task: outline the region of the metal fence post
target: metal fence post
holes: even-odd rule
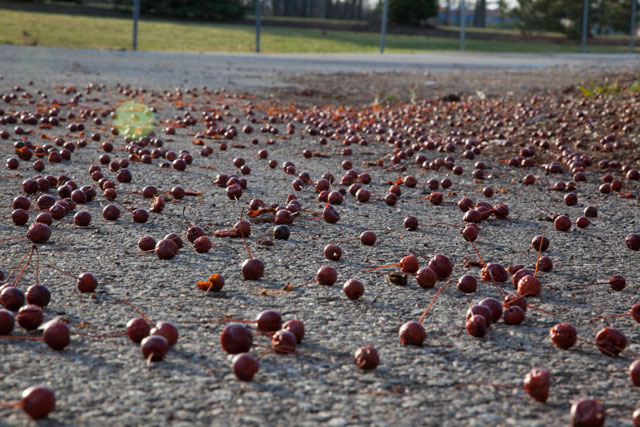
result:
[[[262,4],[261,0],[255,0],[256,2],[255,10],[256,20],[256,53],[260,53],[261,49],[260,48],[261,23]]]
[[[138,24],[140,13],[140,0],[134,0],[133,15],[133,37],[132,48],[134,51],[137,50]]]
[[[465,52],[466,48],[466,7],[465,0],[461,0],[459,5],[460,9],[460,50]]]
[[[588,27],[589,5],[589,0],[584,0],[583,7],[582,31],[582,52],[585,53],[587,52],[587,37]]]
[[[385,0],[384,3],[382,14],[381,30],[380,47],[380,54],[384,54],[385,41],[387,29],[388,12],[389,6],[389,0]]]
[[[635,49],[635,35],[636,37],[635,30],[636,25],[637,5],[637,0],[632,0],[632,7],[630,27],[630,52],[633,53]]]

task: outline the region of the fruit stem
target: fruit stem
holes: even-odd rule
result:
[[[267,353],[271,353],[272,349],[271,347],[260,344],[257,344],[255,343],[251,346],[261,348],[267,350]]]
[[[16,277],[14,281],[14,286],[16,286],[26,270],[31,260],[34,250],[35,245],[32,245],[31,249],[30,247],[29,255],[24,265],[21,269],[19,273]]]
[[[292,289],[297,289],[305,286],[315,282],[318,282],[318,278],[314,279],[302,284],[294,286]]]
[[[583,287],[599,285],[607,285],[610,283],[608,282],[593,282],[595,283],[580,284],[574,285],[577,287]]]
[[[22,265],[25,260],[28,256],[29,252],[25,252],[25,253],[22,258],[7,277],[5,280],[6,283],[8,283],[10,278],[11,278]]]
[[[210,284],[205,293],[203,296],[203,298],[206,297],[213,287],[213,284]]]
[[[186,218],[185,214],[186,206],[184,206],[182,210],[182,216],[186,223],[188,227],[191,227],[191,225],[190,221]]]
[[[454,224],[443,222],[438,222],[431,225],[434,227],[438,225],[445,225],[454,227],[459,228],[461,228],[461,226]]]
[[[518,389],[522,389],[525,387],[521,386],[503,384],[491,383],[478,382],[474,382],[476,383],[471,383],[459,384],[458,387],[465,386],[487,386],[497,388]]]
[[[39,283],[39,271],[40,261],[38,248],[34,245],[36,244],[32,244],[35,250],[36,254],[35,276],[35,285],[38,285]]]
[[[260,353],[256,356],[257,359],[261,359],[268,355],[272,353],[272,351],[269,347],[269,350],[266,350]],[[264,346],[259,346],[255,344],[254,344],[255,346],[267,348]]]
[[[79,336],[90,338],[115,338],[125,336],[128,334],[125,332],[116,333],[112,334],[87,334],[76,332],[72,332],[72,334]]]
[[[429,261],[429,258],[424,255],[417,252],[413,250],[409,250],[410,253],[414,255],[422,258],[428,261]]]
[[[368,272],[380,269],[387,268],[395,267],[399,267],[401,265],[398,263],[396,264],[383,265],[381,266],[375,267],[363,270],[363,272]]]
[[[562,313],[568,309],[566,307],[561,310],[558,312],[553,312],[547,311],[537,307],[527,304],[527,307],[541,312],[546,314],[553,315],[558,315]]]
[[[181,233],[181,234],[171,238],[172,239],[168,239],[174,241],[181,238],[182,237],[187,233],[185,232],[183,233]]]
[[[542,248],[544,241],[544,235],[546,231],[546,227],[543,228],[542,236],[540,240],[539,250],[538,251],[538,255],[536,263],[536,266],[533,277],[535,278],[539,269],[539,264],[541,256]]]
[[[25,235],[22,235],[8,238],[0,240],[0,244],[1,243],[9,241],[16,240],[18,239],[27,237],[26,233]]]
[[[143,318],[146,322],[155,327],[155,323],[140,310],[137,307],[127,300],[123,299],[116,299],[116,302],[119,302],[124,304],[128,306],[132,309]]]
[[[582,338],[579,335],[577,338],[578,341],[586,342],[585,343],[596,346],[597,348],[597,344],[596,343],[586,339]]]
[[[242,229],[242,227],[238,227],[246,249],[248,253],[249,259],[252,260],[253,258],[250,250],[244,235],[244,233]],[[244,206],[241,210],[240,216],[240,220],[242,220],[243,210],[244,212]]]
[[[0,402],[0,407],[22,407],[22,403],[20,402]]]
[[[449,280],[443,284],[434,295],[434,296],[420,318],[418,322],[422,323],[424,319],[433,305],[440,294],[444,289],[452,280]]]
[[[79,281],[79,277],[77,277],[69,273],[59,269],[49,264],[45,264],[46,267],[51,268],[57,271],[62,274],[75,279]]]
[[[544,211],[553,217],[554,217],[557,215],[555,214],[549,210],[541,206],[536,202],[537,203],[535,203],[538,208]]]
[[[516,302],[523,298],[524,298],[524,296],[520,294],[518,294],[518,297],[509,301],[504,302],[504,297],[503,300],[503,306],[508,308]],[[527,305],[528,307],[528,304]]]
[[[349,238],[341,241],[338,243],[346,243],[352,241],[358,240],[361,238],[359,237],[351,237],[353,238]]]
[[[225,323],[229,322],[236,323],[258,323],[258,321],[257,320],[237,319],[229,318],[231,319],[227,319],[205,320],[202,321],[184,322],[181,323],[203,323],[209,325],[213,323]]]
[[[492,283],[497,290],[501,299],[504,301],[504,295],[500,287],[496,282],[491,271],[492,270],[487,270],[491,279]]]
[[[118,205],[128,212],[131,213],[135,210],[131,207],[125,206],[118,201],[114,199],[110,201]]]
[[[14,339],[18,340],[35,341],[41,341],[45,339],[41,336],[37,337],[27,336],[4,335],[0,335],[0,339]]]
[[[485,268],[487,264],[485,263],[478,250],[474,243],[470,241],[471,244],[480,260],[484,266]]]
[[[131,251],[124,250],[125,254],[130,255],[138,255],[148,253],[155,252],[155,248],[153,249],[151,249],[144,251],[131,252]]]
[[[625,317],[632,316],[632,314],[630,313],[621,313],[623,314],[618,314],[605,316],[601,316],[593,319],[590,319],[590,323],[591,322],[604,319],[613,318]]]

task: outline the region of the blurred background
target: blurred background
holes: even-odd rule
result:
[[[462,47],[469,51],[506,52],[568,53],[586,51],[595,53],[639,51],[634,39],[638,36],[638,25],[632,13],[638,10],[638,0],[465,0],[388,0],[388,19],[385,52],[402,53],[441,50],[458,50]],[[263,53],[371,53],[379,51],[385,0],[139,0],[140,18],[137,30],[137,46],[138,50],[248,53],[256,50],[256,12],[260,17],[260,46]],[[0,44],[123,50],[132,49],[134,0],[33,0],[11,1],[0,0]],[[461,44],[461,26],[464,26],[464,40]]]

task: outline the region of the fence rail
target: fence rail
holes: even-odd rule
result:
[[[385,53],[389,33],[398,34],[423,35],[429,37],[460,37],[460,50],[466,50],[468,40],[479,40],[501,42],[519,42],[523,40],[522,36],[497,30],[476,31],[467,27],[467,19],[459,19],[459,28],[414,27],[398,25],[389,21],[389,0],[379,0],[381,5],[374,16],[371,11],[355,14],[352,18],[367,18],[367,20],[344,20],[313,18],[302,19],[274,16],[274,5],[279,0],[241,0],[252,6],[255,16],[243,20],[238,23],[255,25],[255,50],[258,54],[263,51],[261,44],[262,28],[266,26],[278,26],[320,29],[324,31],[362,31],[379,33],[379,54]],[[79,15],[125,17],[124,12],[133,19],[131,46],[133,50],[139,49],[139,20],[148,18],[141,7],[142,0],[89,0],[84,4],[73,5],[54,3],[20,2],[8,0],[0,0],[0,8],[52,13],[73,14]],[[594,0],[583,0],[582,11],[580,38],[580,47],[583,52],[587,52],[590,45],[628,45],[629,52],[636,52],[636,35],[633,30],[637,24],[637,1],[631,1],[628,21],[630,30],[628,38],[588,37],[590,29],[597,27],[597,17],[589,16],[590,5]],[[528,40],[534,43],[575,44],[573,40],[534,33],[533,37]],[[457,15],[468,16],[470,12],[466,10],[467,0],[460,0]],[[306,14],[313,16],[322,15],[317,11],[312,10]],[[318,4],[318,1],[307,1],[307,6]],[[596,18],[594,24],[591,18]]]

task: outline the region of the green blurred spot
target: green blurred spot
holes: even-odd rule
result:
[[[155,116],[153,112],[147,105],[133,101],[128,101],[117,108],[115,121],[114,122],[121,135],[135,140],[139,139],[149,134],[153,129],[155,122]]]

